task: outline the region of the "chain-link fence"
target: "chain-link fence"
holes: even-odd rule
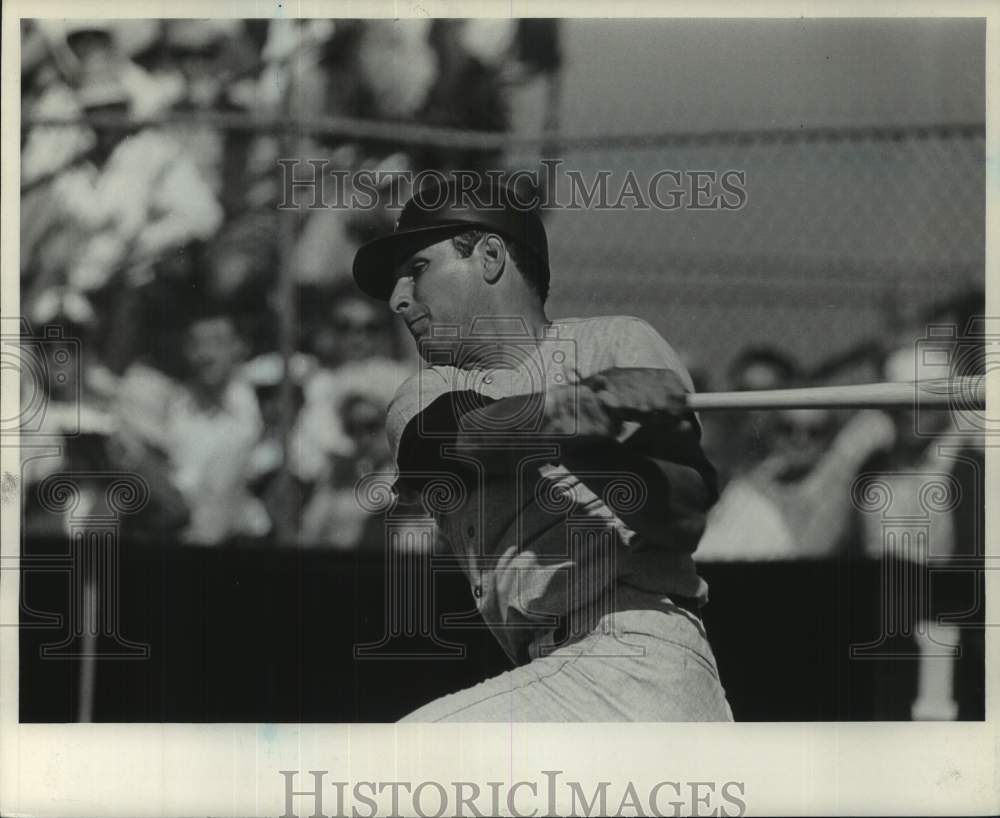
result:
[[[548,222],[554,257],[552,308],[558,314],[630,313],[643,317],[703,366],[718,370],[748,344],[773,344],[811,366],[881,334],[897,310],[924,309],[984,286],[984,128],[978,124],[919,128],[818,130],[653,136],[607,147],[568,146],[560,156],[592,184],[598,171],[610,171],[608,183],[614,197],[627,173],[634,172],[644,193],[653,174],[663,170],[745,172],[746,204],[736,210],[636,209],[626,197],[624,210],[554,210]]]

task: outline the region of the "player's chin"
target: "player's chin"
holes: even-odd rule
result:
[[[432,327],[429,315],[423,315],[407,323],[408,329],[415,340],[419,341],[423,338],[430,336]]]

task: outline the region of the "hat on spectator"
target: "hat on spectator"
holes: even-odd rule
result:
[[[544,227],[531,198],[513,187],[490,178],[481,181],[470,190],[455,180],[447,181],[442,176],[422,187],[405,205],[392,234],[375,239],[360,247],[355,256],[352,274],[360,290],[377,299],[387,301],[393,292],[395,269],[419,249],[470,229],[479,229],[495,232],[512,241],[532,254],[547,276],[549,267],[547,238]]]
[[[87,39],[86,35],[100,35],[99,39],[105,40],[107,45],[113,50],[115,46],[110,26],[110,21],[78,18],[64,19],[51,19],[37,20],[37,30],[47,43],[62,71],[69,75],[76,74],[80,69],[79,57],[74,48],[76,40]]]
[[[209,51],[237,34],[242,20],[198,20],[174,19],[167,22],[165,40],[168,47],[174,49],[192,53]]]
[[[101,72],[85,76],[77,90],[76,94],[78,102],[84,109],[108,106],[131,106],[132,98],[125,86],[117,76],[109,72]]]
[[[104,19],[68,18],[62,21],[63,35],[67,40],[77,35],[88,33],[98,33],[107,35],[110,40],[112,37],[112,21]]]
[[[112,31],[116,44],[123,54],[133,57],[149,49],[157,42],[161,34],[162,23],[157,20],[143,19],[114,20]]]
[[[90,300],[83,293],[64,287],[50,287],[39,293],[30,306],[29,313],[31,320],[40,324],[49,323],[58,320],[72,323],[82,327],[93,326],[96,320],[96,314]]]
[[[153,45],[160,33],[160,22],[156,20],[142,19],[121,19],[115,20],[101,19],[70,18],[40,21],[39,28],[51,36],[70,40],[79,35],[86,34],[104,34],[122,53],[131,56],[141,52]]]
[[[514,47],[517,30],[517,21],[504,19],[473,18],[464,20],[459,33],[460,42],[467,52],[486,66],[500,66]]]

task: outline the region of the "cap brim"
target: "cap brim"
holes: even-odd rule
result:
[[[475,224],[465,221],[449,223],[441,223],[399,232],[372,240],[357,250],[353,265],[353,276],[357,286],[366,294],[381,301],[388,301],[395,285],[395,272],[401,264],[420,249],[455,234],[474,228]]]

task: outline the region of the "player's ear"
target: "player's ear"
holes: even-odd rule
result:
[[[502,238],[495,234],[487,234],[480,241],[476,249],[482,268],[484,280],[491,285],[497,283],[504,272],[506,259],[506,246]]]

